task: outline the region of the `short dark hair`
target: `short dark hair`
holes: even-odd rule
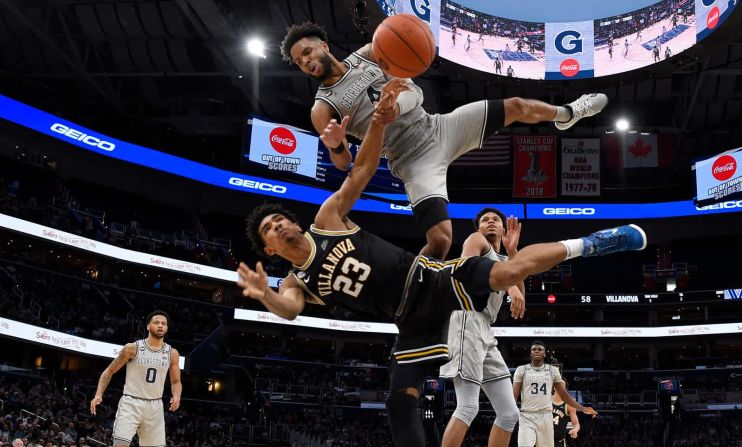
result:
[[[545,344],[540,340],[534,340],[531,344],[531,346],[537,345],[542,346],[545,350]]]
[[[264,249],[265,244],[260,234],[260,224],[265,217],[272,214],[278,214],[283,216],[295,223],[298,223],[296,216],[279,204],[266,202],[255,208],[253,210],[246,220],[246,234],[252,245],[253,250],[258,254],[265,255]]]
[[[170,318],[168,313],[164,311],[160,310],[155,310],[151,312],[146,316],[146,323],[149,324],[156,315],[164,316],[169,323],[170,319]]]
[[[283,59],[289,62],[292,62],[290,51],[294,44],[301,39],[307,37],[314,37],[326,42],[328,41],[328,35],[325,29],[321,26],[315,23],[308,21],[298,25],[292,25],[287,28],[286,34],[281,44],[281,54]]]
[[[486,207],[481,209],[476,216],[473,221],[475,231],[477,231],[479,228],[480,219],[486,214],[491,212],[497,214],[500,218],[503,224],[505,231],[507,231],[506,224],[506,218],[503,212],[498,209],[491,207]]]

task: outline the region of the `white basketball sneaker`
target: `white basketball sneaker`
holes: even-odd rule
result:
[[[567,130],[581,119],[595,115],[602,111],[608,103],[608,99],[606,95],[601,93],[594,93],[581,96],[576,100],[564,106],[568,108],[572,111],[572,118],[565,122],[554,122],[556,128],[560,130]]]

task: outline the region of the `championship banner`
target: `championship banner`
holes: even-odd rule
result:
[[[695,203],[700,206],[742,198],[742,170],[738,169],[742,160],[742,147],[696,163],[694,167],[696,177],[697,195]]]
[[[315,179],[317,174],[317,166],[319,138],[294,128],[253,118],[249,154],[250,161],[265,165],[272,170],[289,172],[306,176]]]
[[[545,23],[546,42],[546,80],[559,80],[589,78],[594,77],[594,26],[593,21],[585,21],[581,22],[555,23]]]
[[[561,195],[566,196],[600,196],[600,139],[572,139],[562,138],[562,152]]]
[[[554,198],[556,194],[556,136],[514,136],[513,139],[514,163],[513,196],[528,198]]]

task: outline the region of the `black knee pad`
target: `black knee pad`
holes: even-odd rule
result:
[[[441,197],[431,197],[423,200],[413,207],[413,214],[417,221],[421,226],[424,232],[426,232],[431,228],[440,222],[450,220],[447,210],[448,201]]]
[[[394,445],[398,447],[425,447],[425,439],[423,423],[418,412],[418,398],[402,392],[392,390],[386,402],[386,406],[392,434]]]

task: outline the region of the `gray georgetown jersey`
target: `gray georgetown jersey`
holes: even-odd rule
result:
[[[497,291],[491,293],[488,299],[486,308],[481,313],[489,319],[490,324],[494,323],[496,320],[504,298],[506,291]],[[502,255],[498,253],[490,246],[490,250],[483,256],[491,259],[496,262],[504,262],[508,260],[508,256]]]
[[[555,384],[563,381],[559,369],[552,365],[545,364],[538,368],[534,367],[530,364],[518,366],[513,377],[513,382],[522,382],[521,393],[521,411],[526,412],[541,412],[552,413],[552,390]]]
[[[388,79],[376,63],[357,54],[353,53],[342,62],[348,67],[348,71],[333,85],[319,87],[315,97],[316,101],[324,102],[332,108],[338,120],[345,116],[350,117],[346,132],[356,138],[363,139],[374,111],[374,103],[379,100],[381,89]],[[389,160],[391,169],[402,160],[416,153],[428,139],[434,137],[435,121],[434,116],[429,115],[419,104],[416,108],[402,115],[386,127],[384,139],[384,153]],[[417,85],[411,84],[413,91],[422,96],[422,91]]]
[[[146,340],[138,340],[136,343],[136,357],[127,363],[126,370],[126,377],[123,394],[141,399],[156,400],[162,398],[166,376],[167,376],[171,363],[171,347],[166,342],[160,350],[154,351],[147,345]]]

